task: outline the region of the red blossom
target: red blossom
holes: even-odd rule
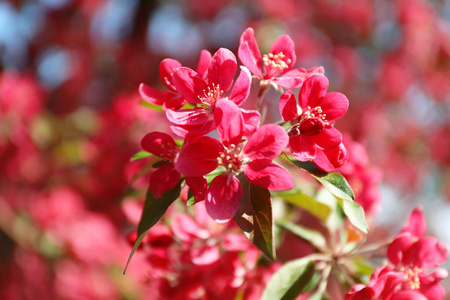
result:
[[[284,150],[288,142],[288,137],[285,131],[278,125],[268,124],[260,127],[243,146],[242,139],[244,132],[244,122],[237,105],[229,100],[222,100],[216,105],[215,118],[218,124],[217,130],[222,142],[210,137],[201,137],[187,144],[180,150],[175,159],[175,168],[181,173],[187,176],[203,176],[221,166],[227,169],[225,173],[214,178],[208,189],[206,197],[206,207],[209,215],[217,222],[227,222],[233,217],[237,210],[243,191],[236,175],[243,172],[250,182],[270,190],[290,190],[294,185],[292,177],[288,171],[272,161]]]
[[[343,94],[335,92],[326,93],[328,86],[328,80],[325,76],[319,75],[314,75],[307,79],[302,86],[299,95],[299,100],[300,112],[294,94],[289,90],[284,93],[280,99],[279,106],[280,112],[284,121],[290,121],[294,124],[289,131],[289,145],[292,153],[299,161],[307,161],[311,160],[317,163],[318,166],[326,171],[330,171],[335,167],[339,167],[345,162],[347,154],[344,146],[340,145],[342,141],[342,136],[340,132],[332,126],[334,121],[340,118],[347,112],[348,106],[348,100]]]

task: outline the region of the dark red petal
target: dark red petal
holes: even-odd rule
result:
[[[205,92],[207,89],[207,85],[203,79],[193,70],[185,67],[181,67],[174,70],[172,78],[174,86],[175,86],[178,93],[187,101],[191,103],[202,103],[200,98],[205,96]]]
[[[167,158],[169,159],[173,159],[176,153],[179,149],[172,137],[165,133],[159,132],[151,132],[144,136],[141,142],[141,146],[144,150],[153,154],[159,157]]]
[[[162,92],[152,88],[143,83],[141,83],[139,87],[139,93],[142,98],[148,102],[155,105],[163,105],[167,99],[170,99],[176,97],[174,96],[177,96],[172,93],[168,92]]]
[[[186,183],[189,187],[191,192],[194,196],[195,201],[198,202],[204,200],[206,196],[207,188],[207,181],[205,176],[189,177],[188,175],[185,179]]]
[[[214,120],[220,137],[224,145],[228,146],[232,144],[236,145],[240,143],[243,135],[243,118],[241,112],[239,108],[235,103],[227,99],[223,99],[217,102],[214,113]]]
[[[255,39],[254,36],[254,32],[252,28],[249,28],[245,30],[240,39],[240,44],[239,48],[238,53],[239,58],[244,65],[249,69],[251,73],[261,78],[263,77],[261,71],[261,54]]]
[[[322,148],[326,149],[334,147],[339,145],[342,141],[342,134],[338,130],[331,126],[330,126],[323,128],[322,132],[321,133],[309,136],[308,137],[311,143],[316,144]]]
[[[292,91],[288,90],[281,95],[279,103],[279,108],[281,116],[284,121],[288,121],[296,119],[298,116],[297,103],[294,95]]]
[[[173,84],[172,77],[173,70],[177,68],[182,67],[181,63],[176,60],[167,58],[169,59],[165,59],[160,63],[159,68],[159,70],[160,76],[167,88],[175,92],[176,92],[176,88]]]
[[[281,126],[273,124],[267,124],[260,127],[250,138],[243,150],[245,156],[251,159],[263,159],[263,158],[272,160],[278,156],[287,146],[289,142],[289,138],[286,132]]]
[[[224,48],[220,48],[212,57],[210,65],[208,69],[208,81],[210,88],[214,84],[220,86],[220,90],[227,91],[231,88],[233,81],[235,75],[237,70],[237,63],[236,58],[233,53],[229,50]]]
[[[171,163],[165,164],[151,174],[149,182],[149,189],[152,194],[157,198],[161,198],[163,195],[163,193],[175,187],[180,180],[181,177],[179,172],[174,169],[174,165]]]
[[[258,129],[261,120],[261,116],[259,112],[254,110],[246,110],[241,108],[240,110],[242,114],[244,122],[243,135],[246,136],[250,135],[255,131]]]
[[[349,102],[347,98],[344,94],[336,92],[331,92],[326,94],[323,100],[320,105],[323,111],[326,115],[326,119],[330,122],[340,118],[345,115],[347,111],[349,106]]]
[[[169,110],[166,111],[166,116],[169,121],[175,124],[180,125],[200,125],[205,123],[211,118],[211,114],[204,109],[199,107],[191,109],[184,109],[175,111]]]
[[[271,47],[270,52],[274,54],[275,55],[280,53],[281,51],[285,56],[285,58],[283,59],[287,64],[289,66],[288,70],[292,68],[295,64],[296,60],[295,49],[295,45],[291,38],[287,35],[283,35],[278,38],[275,41]],[[287,62],[288,59],[292,60],[290,61],[292,62],[288,63]]]
[[[315,75],[310,77],[304,81],[299,94],[299,103],[302,110],[306,110],[308,106],[313,107],[320,106],[321,102],[325,96],[329,84],[328,80],[325,76],[319,75]]]
[[[217,157],[219,157],[219,153],[223,151],[223,146],[215,139],[208,137],[201,137],[181,148],[176,157],[174,163],[176,169],[182,174],[186,176],[202,176],[207,174],[214,170],[218,166]]]
[[[313,160],[316,156],[317,148],[317,146],[310,141],[309,138],[302,136],[298,135],[294,135],[289,137],[289,144],[291,152],[296,159],[300,161],[309,161]]]
[[[250,73],[248,69],[245,67],[241,66],[241,71],[239,76],[235,82],[229,98],[239,106],[245,102],[245,100],[249,97],[252,82],[252,78]]]
[[[202,50],[201,52],[199,61],[197,66],[196,71],[199,75],[201,77],[204,79],[205,79],[207,75],[207,71],[209,67],[211,60],[212,55],[211,54],[210,52],[206,50]]]
[[[246,176],[250,182],[254,184],[270,190],[291,190],[294,186],[294,181],[292,175],[285,169],[279,165],[275,163],[270,159],[258,159],[250,162],[246,164],[242,167]]]
[[[207,212],[213,220],[219,223],[225,223],[231,220],[235,214],[239,206],[239,201],[242,197],[243,193],[241,186],[237,178],[230,173],[225,173],[214,178],[209,187],[205,204]]]

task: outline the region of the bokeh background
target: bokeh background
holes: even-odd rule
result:
[[[19,1],[0,1],[0,299],[140,299],[148,295],[148,287],[140,282],[148,270],[138,262],[132,264],[126,276],[121,274],[131,247],[126,237],[136,224],[140,209],[127,202],[132,189],[145,189],[146,179],[132,180],[142,167],[141,161],[130,162],[130,157],[140,149],[140,140],[148,131],[167,131],[167,124],[162,113],[143,108],[137,89],[141,82],[164,90],[158,71],[159,62],[167,56],[179,60],[183,65],[195,67],[202,48],[214,52],[223,46],[237,53],[240,35],[248,27],[254,27],[260,48],[265,52],[280,34],[289,34],[296,43],[297,67],[324,66],[332,90],[344,93],[350,100],[350,112],[335,125],[354,140],[365,146],[372,171],[359,179],[361,185],[371,185],[369,193],[381,203],[371,222],[377,230],[397,233],[412,208],[419,204],[424,207],[429,232],[450,245],[450,1],[440,0],[250,0],[244,1],[222,0],[41,0]]]

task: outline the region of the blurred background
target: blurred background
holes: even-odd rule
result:
[[[148,131],[168,131],[164,114],[143,108],[137,89],[141,82],[164,91],[158,70],[159,62],[166,57],[177,59],[184,65],[195,68],[201,50],[206,49],[213,53],[222,46],[237,53],[240,35],[248,27],[253,27],[262,52],[267,53],[273,41],[282,34],[288,34],[295,41],[298,67],[324,66],[331,90],[344,93],[350,100],[350,112],[335,125],[350,139],[360,143],[366,148],[370,171],[350,182],[356,194],[367,193],[376,203],[370,222],[381,231],[398,233],[412,208],[419,204],[423,206],[428,222],[428,232],[450,245],[450,1],[440,0],[250,0],[244,1],[222,0],[40,0],[20,1],[0,1],[0,299],[141,299],[149,290],[142,280],[148,270],[136,261],[125,277],[121,274],[131,247],[125,237],[135,228],[140,208],[129,204],[128,197],[143,199],[142,194],[131,194],[130,190],[145,190],[146,178],[132,180],[142,167],[141,161],[129,162],[131,156],[140,150],[140,140]]]

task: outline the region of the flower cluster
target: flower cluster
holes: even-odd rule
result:
[[[293,189],[294,181],[289,171],[273,161],[289,147],[293,156],[301,162],[312,161],[322,170],[329,172],[345,163],[347,159],[347,152],[342,142],[342,135],[333,125],[335,120],[343,116],[348,108],[348,99],[341,93],[327,93],[328,81],[321,66],[308,71],[293,68],[296,60],[293,41],[285,34],[274,42],[269,53],[262,57],[255,39],[253,29],[249,28],[242,34],[239,50],[239,57],[243,65],[236,81],[237,59],[230,50],[222,48],[212,55],[206,49],[202,52],[196,72],[172,59],[164,59],[160,65],[160,77],[170,92],[158,91],[144,84],[140,85],[140,95],[154,105],[162,105],[173,134],[185,139],[181,150],[167,133],[155,132],[147,134],[142,141],[143,149],[163,159],[163,163],[150,177],[150,191],[158,198],[177,184],[182,174],[197,202],[206,199],[206,208],[210,216],[218,222],[227,222],[232,219],[238,209],[243,192],[239,179],[243,175],[253,184],[272,191]],[[246,110],[240,107],[249,97],[252,80],[251,71],[259,80],[260,89],[266,89],[268,81],[279,90],[287,89],[280,97],[279,104],[281,116],[288,130],[277,124],[265,124],[258,110]],[[221,171],[208,185],[206,176],[217,168]],[[291,89],[300,86],[299,105]],[[217,133],[206,136],[215,129]]]
[[[446,261],[448,254],[448,250],[446,246],[435,238],[430,236],[425,237],[426,227],[426,223],[423,213],[422,208],[418,207],[412,211],[410,217],[403,230],[392,242],[388,247],[387,252],[387,256],[392,265],[381,266],[374,271],[367,286],[360,284],[354,286],[347,292],[346,299],[350,300],[365,299],[380,299],[384,300],[395,299],[444,299],[445,295],[445,291],[440,282],[448,276],[448,272],[444,269],[438,269],[431,273],[426,270],[428,268],[434,268]]]

